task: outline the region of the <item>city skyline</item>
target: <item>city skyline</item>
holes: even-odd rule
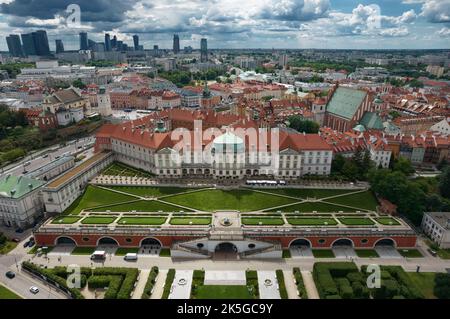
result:
[[[3,0],[0,4],[0,36],[4,38],[10,34],[30,33],[39,29],[47,30],[51,50],[55,50],[55,39],[63,40],[66,50],[79,50],[79,41],[77,34],[87,31],[94,42],[104,42],[105,34],[115,34],[129,46],[133,46],[133,35],[139,35],[140,44],[147,48],[157,45],[163,49],[173,49],[173,35],[178,33],[181,43],[180,47],[189,46],[199,48],[200,38],[208,38],[209,48],[282,48],[303,49],[307,48],[328,49],[444,49],[448,47],[450,36],[450,0],[375,0],[347,1],[325,0],[288,0],[279,3],[273,0],[240,2],[233,0],[220,3],[195,1],[167,4],[162,1],[112,1],[110,7],[101,1],[60,1],[57,6],[53,2],[45,1]],[[71,28],[66,25],[67,14],[65,10],[70,3],[79,4],[81,11],[81,28]],[[0,50],[7,50],[6,41],[1,41]]]

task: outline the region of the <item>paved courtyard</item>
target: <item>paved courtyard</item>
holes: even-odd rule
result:
[[[347,246],[339,246],[337,247],[333,247],[333,249],[332,249],[334,253],[336,258],[347,259],[353,258],[357,257],[355,250],[354,251],[353,247]]]
[[[204,285],[246,285],[246,276],[244,271],[205,271]]]
[[[193,273],[193,270],[176,270],[175,277],[169,295],[169,299],[190,299]]]
[[[379,254],[380,258],[403,258],[399,252],[393,247],[389,246],[379,246],[375,248],[376,252]]]
[[[276,276],[276,272],[274,271],[258,271],[258,283],[259,287],[260,299],[281,299],[279,289],[279,285]]]
[[[306,246],[292,246],[290,249],[291,257],[294,258],[314,258],[313,253],[311,248]]]

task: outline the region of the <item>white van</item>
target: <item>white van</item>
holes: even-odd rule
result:
[[[124,260],[129,261],[137,261],[138,259],[138,255],[135,253],[128,253],[124,256]]]
[[[91,260],[104,260],[106,257],[106,252],[104,251],[95,251],[90,257]]]

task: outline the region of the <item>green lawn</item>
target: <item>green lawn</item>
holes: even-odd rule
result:
[[[91,185],[89,185],[86,189],[83,195],[82,195],[64,211],[64,214],[78,215],[83,209],[91,208],[96,206],[109,205],[124,202],[135,200],[136,198],[134,197],[105,190]]]
[[[258,218],[242,218],[241,222],[245,225],[261,225],[259,224],[264,225],[270,226],[269,225],[273,226],[277,226],[284,225],[284,220],[281,218],[266,218],[262,217],[260,218],[256,217]]]
[[[96,212],[104,212],[108,210],[112,212],[129,212],[133,211],[140,212],[160,212],[158,211],[167,212],[176,212],[182,210],[180,208],[160,202],[151,200],[151,201],[140,200],[134,202],[116,205],[104,207],[92,210]]]
[[[96,249],[96,247],[77,247],[70,253],[73,255],[89,255],[93,254]]]
[[[422,272],[424,273],[407,272],[408,276],[410,277],[412,281],[422,293],[425,297],[427,299],[436,299],[436,296],[434,294],[434,290],[436,273],[430,273]]]
[[[367,191],[361,193],[348,195],[340,197],[333,199],[327,200],[328,202],[338,204],[350,206],[360,208],[362,209],[375,211],[378,204],[377,200],[374,195],[371,191]]]
[[[120,191],[139,196],[146,197],[158,197],[175,194],[181,193],[193,190],[189,188],[171,187],[156,187],[134,186],[108,186],[108,188]]]
[[[167,218],[168,217],[122,217],[118,222],[119,225],[160,225],[164,224]]]
[[[450,249],[439,249],[437,252],[438,256],[442,259],[450,259]]]
[[[14,249],[17,245],[18,244],[12,241],[7,241],[2,245],[0,245],[0,255],[4,255],[7,254]]]
[[[376,224],[374,222],[374,221],[369,218],[358,218],[348,217],[344,217],[342,218],[338,218],[338,219],[342,224],[350,226],[368,226]]]
[[[398,249],[399,253],[404,257],[411,258],[422,258],[423,256],[421,252],[419,250],[415,249]]]
[[[176,195],[171,197],[165,198],[165,201],[193,208],[204,211],[227,210],[252,211],[283,205],[295,202],[294,199],[285,198],[273,195],[264,194],[248,190],[244,190],[232,190],[228,191],[220,190],[208,190],[187,194]]]
[[[60,216],[62,217],[57,217],[50,223],[55,224],[73,224],[77,222],[81,219],[81,217],[71,216]]]
[[[85,224],[89,225],[94,224],[110,224],[114,222],[117,218],[117,216],[110,217],[102,216],[89,216],[91,217],[87,217],[82,220],[81,219],[81,224]]]
[[[281,208],[271,210],[272,212],[277,211],[285,212],[289,212],[291,213],[296,211],[303,212],[312,212],[314,211],[326,213],[331,212],[336,212],[341,211],[346,212],[348,212],[353,211],[347,208],[335,205],[325,203],[317,202],[305,202],[307,203],[296,204]]]
[[[170,249],[166,248],[162,248],[160,251],[160,252],[159,256],[162,257],[171,257],[171,254]]]
[[[154,175],[148,172],[142,170],[136,169],[132,167],[118,162],[114,162],[105,169],[102,173],[102,175],[117,176],[143,177],[150,177],[154,176]]]
[[[317,258],[333,258],[335,257],[334,252],[330,249],[313,249],[312,252],[314,257]]]
[[[172,225],[189,225],[192,221],[192,225],[207,225],[211,224],[213,218],[209,217],[197,217],[193,216],[191,217],[175,217],[173,218],[168,222]]]
[[[383,225],[400,225],[400,222],[395,219],[396,218],[385,217],[381,217],[379,218],[375,218],[375,220],[379,223]]]
[[[352,190],[324,189],[302,189],[284,188],[282,189],[259,189],[259,190],[267,192],[274,194],[278,194],[283,195],[300,198],[300,199],[313,198],[319,199],[338,195],[345,194],[352,192]]]
[[[22,299],[21,297],[16,294],[12,291],[0,284],[0,300],[5,299]]]
[[[140,248],[123,248],[119,247],[115,252],[114,254],[117,256],[124,256],[128,253],[138,253],[139,249]]]
[[[253,299],[248,290],[247,286],[234,286],[228,285],[224,286],[218,285],[203,285],[198,287],[196,299]]]
[[[305,217],[300,217],[296,218],[287,218],[287,220],[291,225],[300,226],[316,226],[333,225],[337,225],[337,221],[333,218],[317,218],[311,217],[313,218]]]
[[[363,258],[375,258],[379,257],[379,254],[375,251],[377,250],[369,249],[355,249],[355,252],[358,257]]]
[[[291,258],[291,253],[289,249],[283,249],[282,254],[282,258]]]

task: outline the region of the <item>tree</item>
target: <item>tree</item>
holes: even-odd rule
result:
[[[447,166],[443,171],[439,178],[439,189],[442,196],[447,198],[450,199],[450,167]]]
[[[72,85],[77,88],[82,89],[86,88],[86,86],[79,77],[77,80],[73,81]]]
[[[302,132],[309,134],[317,134],[320,128],[319,124],[313,121],[304,119],[303,117],[296,115],[295,115],[288,118],[289,126],[289,127],[294,129],[299,132],[304,133]]]
[[[357,180],[359,175],[359,171],[358,167],[353,161],[347,160],[343,166],[342,169],[342,174],[351,180]]]
[[[407,176],[413,175],[415,171],[410,161],[406,158],[401,156],[394,162],[393,169],[395,171],[399,171],[406,175]]]
[[[331,169],[333,173],[337,173],[341,174],[342,173],[342,169],[345,164],[346,160],[341,154],[337,154],[332,162],[332,166]]]

